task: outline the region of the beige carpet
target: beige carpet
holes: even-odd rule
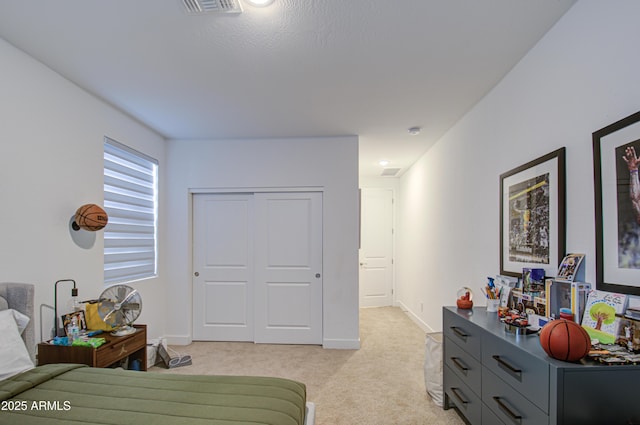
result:
[[[445,411],[434,403],[426,392],[424,378],[425,333],[398,308],[384,307],[360,309],[361,350],[330,350],[317,346],[303,346],[216,342],[195,342],[188,346],[169,347],[179,353],[192,355],[192,365],[167,370],[157,366],[149,369],[158,372],[188,374],[261,375],[277,376],[297,380],[306,384],[309,401],[316,403],[316,425],[384,425],[463,424],[453,409]]]

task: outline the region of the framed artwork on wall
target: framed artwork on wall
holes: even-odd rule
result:
[[[563,147],[500,175],[500,274],[510,276],[521,277],[523,268],[543,268],[546,276],[554,276],[565,253],[565,223],[566,219],[565,206],[565,148]]]
[[[594,182],[595,186],[596,268],[596,288],[605,291],[628,294],[640,295],[640,183],[638,176],[640,161],[640,112],[637,112],[593,133]]]

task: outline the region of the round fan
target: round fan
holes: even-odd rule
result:
[[[115,285],[105,289],[100,297],[100,303],[98,309],[98,313],[103,321],[115,329],[111,334],[115,336],[122,336],[130,334],[136,331],[132,324],[140,315],[142,307],[142,302],[141,297],[138,291],[126,285]]]

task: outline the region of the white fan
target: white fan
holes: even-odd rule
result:
[[[139,317],[142,307],[142,302],[141,297],[138,291],[126,285],[114,285],[104,290],[100,297],[100,303],[98,309],[98,313],[102,320],[107,324],[114,327],[114,331],[110,333],[115,336],[122,336],[134,333],[136,330],[132,325],[135,320]]]

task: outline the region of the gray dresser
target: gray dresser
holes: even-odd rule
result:
[[[564,362],[549,358],[541,347],[537,335],[517,335],[507,332],[495,313],[489,313],[482,307],[469,310],[461,310],[454,307],[443,307],[444,359],[443,380],[445,394],[444,409],[455,407],[469,424],[504,425],[640,425],[640,366],[616,366],[602,365],[586,361],[575,363]]]

